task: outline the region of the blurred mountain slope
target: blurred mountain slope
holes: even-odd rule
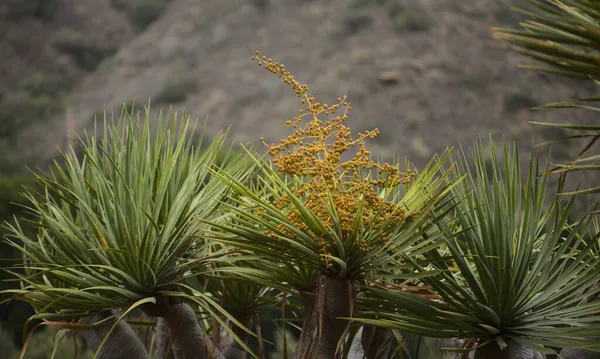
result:
[[[255,142],[261,135],[274,142],[286,132],[279,123],[297,114],[298,104],[294,94],[275,77],[258,68],[248,59],[255,49],[280,61],[323,102],[329,102],[346,93],[354,107],[349,122],[356,131],[378,126],[382,133],[373,148],[374,152],[388,157],[393,151],[421,163],[430,155],[459,140],[467,144],[478,135],[497,134],[520,138],[528,145],[534,132],[543,138],[550,134],[528,124],[527,120],[562,121],[567,117],[588,115],[575,112],[530,112],[527,107],[590,93],[589,85],[531,73],[515,66],[525,60],[491,37],[489,26],[516,24],[519,18],[508,10],[511,5],[527,6],[525,0],[447,0],[442,2],[430,0],[238,0],[216,1],[180,0],[82,0],[48,0],[57,3],[56,15],[51,22],[29,19],[2,24],[13,28],[0,42],[0,49],[26,43],[31,57],[24,60],[20,52],[6,52],[10,60],[0,65],[4,88],[36,70],[75,77],[70,95],[56,121],[38,124],[27,132],[27,140],[36,139],[28,149],[37,155],[51,155],[50,149],[66,144],[66,133],[91,125],[94,114],[113,109],[119,111],[122,103],[136,99],[138,104],[146,104],[150,96],[156,108],[186,109],[197,119],[208,117],[209,134],[232,125],[233,139]],[[83,43],[98,50],[100,61],[93,56],[87,67],[57,44],[64,40],[67,32],[86,39]],[[141,10],[152,13],[145,17],[139,14]],[[141,27],[139,17],[147,20]]]

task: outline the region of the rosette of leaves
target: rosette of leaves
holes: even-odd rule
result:
[[[554,75],[577,78],[598,83],[600,76],[599,50],[600,46],[600,3],[596,1],[582,0],[528,0],[534,6],[528,10],[514,9],[525,16],[525,20],[520,23],[521,27],[516,29],[506,28],[492,28],[495,38],[511,44],[513,50],[544,64],[545,65],[521,65],[522,68]],[[543,143],[550,144],[561,141],[585,139],[586,143],[577,157],[567,163],[561,164],[550,170],[559,173],[577,171],[598,171],[600,167],[599,155],[591,151],[600,136],[600,126],[594,124],[576,123],[557,123],[533,122],[533,123],[567,130],[567,135]],[[598,111],[596,103],[600,101],[598,97],[577,99],[568,99],[538,107],[542,109],[575,108]],[[575,191],[575,193],[600,193],[600,186]]]
[[[35,174],[43,190],[26,189],[24,194],[29,202],[28,208],[36,220],[37,234],[32,238],[23,232],[18,221],[7,225],[9,235],[6,241],[23,254],[22,272],[6,269],[22,283],[21,288],[4,291],[13,295],[13,299],[26,301],[34,307],[37,313],[32,319],[67,320],[118,308],[126,308],[124,316],[137,306],[157,316],[163,315],[158,302],[177,302],[180,308],[182,299],[210,311],[219,306],[203,293],[190,294],[184,290],[186,277],[204,272],[211,258],[217,258],[224,253],[208,253],[203,235],[205,228],[196,218],[210,219],[220,217],[220,209],[229,189],[227,184],[210,174],[218,160],[220,172],[242,181],[253,172],[253,163],[243,159],[244,153],[228,151],[223,147],[225,135],[220,133],[208,145],[202,146],[203,130],[197,142],[195,127],[188,116],[180,116],[176,113],[152,116],[148,106],[144,117],[125,109],[117,121],[104,120],[103,127],[96,126],[93,132],[74,139],[75,148],[63,154],[62,164],[57,162],[50,173]],[[195,321],[191,307],[187,306],[189,313]],[[106,319],[107,315],[102,313],[99,319]],[[112,329],[120,330],[116,323]]]
[[[454,190],[472,190],[454,209],[455,224],[438,223],[443,232],[450,234],[447,243],[448,255],[442,255],[436,250],[429,253],[430,265],[439,270],[437,274],[423,279],[435,296],[414,295],[405,290],[391,287],[367,288],[372,297],[365,299],[364,309],[357,322],[414,333],[430,337],[458,337],[466,340],[464,349],[476,349],[474,358],[534,358],[535,352],[554,353],[556,348],[582,348],[600,352],[600,301],[590,301],[589,297],[600,291],[596,284],[600,279],[600,258],[597,253],[598,233],[590,230],[593,217],[589,214],[574,223],[568,221],[574,197],[565,202],[561,196],[554,196],[550,204],[545,206],[548,176],[542,173],[548,168],[539,164],[536,156],[532,154],[526,180],[523,184],[518,147],[504,149],[504,160],[500,160],[492,144],[487,148],[479,143],[473,153],[474,170],[469,170],[469,163],[463,154],[455,176],[467,176]],[[491,152],[491,166],[484,155]]]
[[[533,6],[529,9],[513,9],[527,18],[520,23],[521,28],[517,29],[505,28],[492,28],[495,38],[513,45],[513,50],[550,66],[532,65],[520,65],[524,68],[556,75],[589,79],[597,79],[600,75],[600,64],[597,62],[600,24],[600,6],[597,2],[588,0],[527,0]]]
[[[237,247],[279,266],[276,274],[282,283],[288,284],[310,279],[306,274],[314,274],[312,282],[300,289],[311,297],[297,353],[298,357],[334,358],[341,354],[348,322],[337,317],[351,317],[356,305],[357,288],[356,281],[373,272],[389,266],[401,266],[403,257],[416,257],[435,247],[440,236],[424,236],[445,213],[440,209],[448,203],[449,186],[445,182],[445,173],[441,171],[450,151],[436,157],[419,173],[408,166],[402,173],[399,165],[373,161],[365,141],[378,136],[378,130],[355,134],[345,125],[350,107],[344,96],[331,105],[318,102],[314,96],[307,95],[308,87],[297,82],[284,66],[257,53],[254,59],[293,88],[305,108],[293,119],[284,123],[295,131],[278,144],[267,145],[272,162],[253,155],[259,173],[253,185],[248,185],[225,173],[216,174],[237,193],[230,207],[232,218],[228,223],[215,223],[214,240]]]

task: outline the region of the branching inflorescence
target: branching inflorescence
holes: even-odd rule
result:
[[[300,109],[297,116],[283,124],[296,130],[277,144],[268,145],[262,137],[261,142],[265,144],[276,168],[282,174],[305,178],[299,185],[290,188],[291,192],[303,199],[304,205],[332,229],[334,219],[331,212],[333,206],[342,232],[342,237],[344,241],[355,228],[355,214],[361,211],[363,223],[370,225],[375,229],[392,220],[399,222],[410,219],[411,215],[394,203],[381,197],[376,189],[388,190],[402,184],[408,184],[418,171],[409,169],[403,173],[394,165],[373,161],[365,143],[366,139],[374,139],[379,133],[378,129],[357,133],[355,138],[350,128],[344,124],[351,108],[346,96],[337,98],[337,102],[331,105],[317,101],[316,96],[308,96],[308,86],[297,81],[284,65],[262,55],[257,51],[252,59],[272,73],[282,78],[284,83],[292,87],[305,109]],[[321,260],[330,268],[328,242],[322,235],[312,234],[319,247]],[[297,228],[303,231],[309,230],[296,211],[290,210],[287,215],[291,223]],[[289,196],[284,195],[272,203],[281,209],[291,208]],[[366,252],[372,250],[364,240],[359,245]],[[343,156],[353,150],[354,154],[350,159],[344,160]],[[279,229],[286,233],[292,233],[282,225]],[[381,239],[385,243],[388,239],[384,234]],[[303,125],[306,116],[311,119]],[[376,170],[377,176],[371,176]],[[355,241],[361,241],[357,236]]]

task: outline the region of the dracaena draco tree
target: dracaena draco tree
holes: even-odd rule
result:
[[[519,28],[493,28],[495,38],[513,45],[512,49],[542,64],[521,66],[527,69],[547,74],[580,79],[584,81],[592,81],[597,84],[600,77],[600,64],[598,60],[600,45],[600,2],[584,0],[528,0],[534,6],[529,10],[515,9],[526,17]],[[585,144],[577,156],[570,161],[553,167],[550,171],[556,173],[597,173],[600,168],[600,157],[596,149],[600,133],[600,126],[592,123],[543,123],[533,122],[540,125],[554,127],[566,130],[567,134],[563,137],[552,139],[539,145],[551,144],[562,141],[585,140]],[[542,109],[565,109],[574,108],[591,111],[599,111],[597,104],[600,98],[596,96],[588,98],[569,99],[539,107]],[[587,188],[579,189],[571,193],[597,194],[600,190],[600,185],[586,185]],[[564,355],[583,358],[587,353],[581,350],[565,349]]]
[[[437,274],[422,279],[440,298],[416,296],[394,286],[371,287],[367,289],[370,295],[363,299],[356,322],[437,337],[457,337],[465,339],[463,350],[475,351],[475,359],[532,359],[547,353],[555,353],[555,348],[575,348],[600,351],[600,302],[587,299],[600,291],[596,284],[600,279],[600,257],[597,253],[599,232],[590,230],[593,217],[589,213],[574,223],[568,222],[574,196],[567,201],[556,195],[549,205],[545,205],[548,178],[547,167],[540,164],[536,155],[532,154],[527,174],[521,172],[518,148],[505,145],[501,160],[490,140],[491,164],[485,156],[486,146],[478,142],[474,148],[472,169],[463,152],[449,181],[467,176],[453,189],[467,194],[457,203],[451,216],[437,223],[443,233],[449,233],[445,248],[429,251],[429,269],[425,265],[419,270]],[[528,178],[522,183],[523,174]]]
[[[125,109],[117,121],[104,119],[103,126],[96,126],[93,132],[74,138],[75,148],[63,154],[63,161],[47,174],[36,174],[41,190],[26,189],[24,194],[29,201],[28,210],[32,213],[37,231],[33,239],[23,232],[18,221],[6,225],[9,235],[6,241],[22,253],[23,263],[17,268],[7,268],[21,283],[21,288],[4,291],[15,300],[23,300],[32,305],[37,313],[29,320],[41,320],[41,325],[51,325],[66,329],[80,330],[97,358],[109,359],[128,358],[150,358],[152,350],[148,351],[124,318],[135,309],[142,309],[148,316],[158,318],[156,345],[161,357],[192,358],[219,357],[196,318],[196,313],[203,313],[216,320],[223,318],[239,323],[218,305],[213,298],[201,292],[192,292],[185,282],[188,277],[206,272],[210,262],[219,262],[226,252],[211,250],[201,235],[207,229],[196,218],[212,219],[218,217],[229,187],[210,173],[218,161],[220,171],[242,181],[253,172],[253,163],[244,159],[245,154],[224,149],[225,134],[219,134],[206,146],[202,146],[203,129],[199,141],[194,135],[196,125],[187,117],[175,113],[153,116],[147,107],[144,116]],[[243,341],[227,327],[237,345],[247,349]]]
[[[445,182],[446,172],[441,170],[449,155],[449,149],[418,172],[407,165],[404,169],[397,163],[384,163],[372,160],[365,143],[379,134],[377,129],[355,134],[345,124],[351,107],[344,95],[331,104],[322,103],[308,93],[307,85],[299,83],[282,64],[262,56],[257,52],[253,59],[294,89],[303,107],[297,116],[285,123],[293,132],[277,144],[266,144],[268,158],[251,155],[259,171],[250,185],[225,172],[214,171],[216,175],[236,192],[229,202],[230,219],[225,221],[202,220],[214,226],[211,240],[240,249],[263,263],[262,268],[268,273],[263,279],[283,289],[304,306],[304,319],[296,352],[297,358],[337,358],[349,352],[349,320],[355,314],[360,283],[373,281],[391,271],[397,272],[403,269],[408,273],[423,258],[423,254],[435,247],[441,238],[434,224],[444,217],[451,189],[456,183]],[[378,352],[373,349],[370,358],[386,358],[388,349]],[[371,334],[376,329],[368,328],[363,333]],[[377,346],[383,343],[365,340],[363,344],[370,342]]]

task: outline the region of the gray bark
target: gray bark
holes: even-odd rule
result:
[[[180,298],[171,296],[156,296],[156,303],[146,303],[140,307],[148,316],[159,317],[160,331],[164,333],[165,329],[168,333],[168,338],[161,339],[162,353],[164,356],[166,350],[164,342],[172,339],[172,354],[174,359],[221,359],[223,358],[218,349],[213,346],[211,341],[206,338],[203,330],[197,320],[195,312],[187,303],[183,302]],[[177,288],[171,288],[171,290],[177,290]]]
[[[245,359],[247,356],[247,351],[237,342],[230,336],[227,345],[221,352],[225,359]],[[253,323],[253,313],[236,313],[234,316],[239,322],[247,328],[250,329]],[[232,323],[232,332],[235,333],[238,338],[246,344],[249,338],[249,334],[243,330],[243,329]]]
[[[316,283],[312,286],[300,291],[300,298],[303,305],[304,306],[305,318],[299,341],[298,347],[296,349],[296,359],[313,358],[309,355],[315,333],[315,329],[317,325],[317,318],[318,316],[316,292],[317,285]]]
[[[534,359],[534,351],[520,344],[512,342],[508,342],[510,343],[506,349],[506,353],[505,358],[510,359]]]
[[[163,318],[159,317],[157,321],[156,330],[156,341],[157,355],[157,359],[179,359],[174,356],[172,349],[172,343],[170,343],[170,332],[168,326],[166,322]]]
[[[336,352],[337,346],[345,331],[349,324],[349,321],[342,319],[335,319],[341,317],[351,317],[351,306],[356,306],[356,286],[355,281],[331,277],[324,277],[324,283],[315,297],[310,315],[305,320],[302,336],[296,352],[296,358],[336,359],[341,357],[342,351]]]
[[[116,326],[97,357],[99,359],[149,359],[149,355],[141,341],[129,324],[122,319]],[[85,330],[80,333],[94,353],[96,352],[101,342],[117,320],[114,318],[104,325],[95,329]],[[85,324],[93,324],[109,317],[112,315],[118,316],[115,312],[108,311],[85,318],[81,321]]]
[[[221,356],[216,348],[210,348],[211,352],[210,354],[204,333],[197,320],[194,310],[187,303],[181,302],[179,303],[171,304],[168,309],[162,312],[161,316],[165,321],[173,338],[173,353],[175,358],[190,359],[197,359],[220,358]]]
[[[363,329],[363,327],[361,327],[357,332],[351,344],[347,359],[364,359],[365,357],[365,353],[362,346],[361,341]]]
[[[562,359],[586,359],[588,356],[588,351],[583,349],[565,348],[561,350],[559,354]]]
[[[364,325],[361,337],[361,343],[367,359],[387,359],[390,351],[393,338],[393,334],[391,330],[383,328],[378,328]]]
[[[494,340],[486,345],[475,350],[474,358],[477,359],[534,359],[539,358],[541,354],[543,359],[544,356],[540,353],[538,353],[520,344],[513,341],[507,341],[507,346],[503,351]]]
[[[206,337],[197,319],[194,311],[188,304],[172,298],[157,298],[157,304],[144,305],[142,309],[149,315],[158,317],[156,329],[156,342],[158,359],[242,359],[246,358],[246,352],[235,342],[226,348],[229,354],[226,358]],[[150,357],[143,344],[134,331],[125,321],[120,321],[99,353],[97,359],[149,359]],[[95,352],[106,335],[117,319],[113,318],[104,325],[96,329],[81,331],[81,335],[91,349]],[[112,312],[108,311],[82,319],[83,324],[92,324],[112,316]],[[237,335],[247,339],[248,334],[236,327],[242,334]]]

